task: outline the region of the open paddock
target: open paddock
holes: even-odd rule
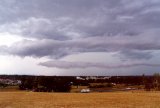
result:
[[[160,92],[119,92],[99,93],[53,93],[33,92],[21,92],[17,91],[19,92],[0,92],[0,108],[160,108]]]

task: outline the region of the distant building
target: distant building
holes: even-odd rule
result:
[[[81,93],[89,93],[90,91],[90,89],[83,89],[82,88]]]

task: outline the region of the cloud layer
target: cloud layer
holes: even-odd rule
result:
[[[111,65],[103,63],[99,63],[83,62],[74,62],[58,61],[46,61],[48,62],[43,62],[38,64],[46,67],[55,68],[53,67],[58,68],[67,69],[82,68],[98,68],[113,69],[128,68],[132,67],[143,66],[159,67],[160,67],[160,64],[143,63],[125,63],[118,65],[109,64]]]
[[[13,55],[22,57],[26,57],[30,56],[36,58],[44,57],[48,57],[54,59],[60,59],[64,57],[69,55],[90,52],[115,52],[117,57],[123,61],[128,60],[132,61],[136,60],[140,62],[146,60],[146,61],[154,58],[153,51],[159,51],[160,49],[160,6],[160,1],[156,0],[113,0],[56,0],[22,0],[21,2],[17,0],[1,0],[0,13],[1,16],[0,21],[0,33],[7,33],[14,36],[15,35],[24,38],[24,40],[18,41],[9,46],[6,45],[0,46],[0,54]],[[102,67],[93,63],[82,63],[82,66],[78,63],[63,62],[68,67],[73,64],[72,68],[76,67],[80,67],[85,68],[85,64],[87,68],[88,67]],[[149,66],[154,66],[153,64],[143,64]],[[64,68],[58,64],[54,64],[58,66],[56,67]],[[118,65],[114,67],[121,67],[121,65]],[[135,65],[144,65],[142,64],[132,64]],[[127,65],[123,67],[131,66]],[[108,66],[102,66],[103,68]],[[60,64],[62,63],[60,60]]]
[[[120,35],[111,37],[107,36],[100,36],[83,38],[68,40],[63,41],[57,40],[46,39],[36,40],[24,40],[16,43],[11,46],[1,46],[0,50],[1,52],[5,52],[6,54],[17,55],[23,57],[28,56],[39,57],[50,56],[56,58],[60,58],[64,56],[77,53],[92,52],[121,52],[120,54],[127,57],[132,58],[144,58],[148,59],[152,57],[151,52],[146,52],[148,51],[155,50],[159,50],[160,48],[160,43],[158,37],[153,35],[149,35],[146,33],[140,36],[122,36]],[[145,39],[143,38],[145,35]]]

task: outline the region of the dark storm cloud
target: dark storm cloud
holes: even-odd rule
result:
[[[0,52],[4,52],[4,51],[9,54],[21,56],[23,57],[28,56],[39,57],[48,56],[56,58],[60,58],[67,55],[79,53],[88,52],[114,52],[121,51],[121,54],[125,55],[128,58],[139,58],[137,59],[143,58],[148,59],[152,57],[151,54],[147,53],[149,49],[150,50],[159,50],[160,48],[160,41],[153,38],[150,36],[145,35],[146,37],[145,39],[141,38],[139,36],[135,37],[131,36],[120,37],[122,36],[107,37],[103,36],[103,37],[96,36],[98,37],[91,37],[78,39],[61,41],[57,40],[46,39],[40,40],[24,40],[16,43],[11,46],[7,47],[8,46],[3,46],[3,48],[1,48]],[[135,51],[130,51],[132,50],[137,50]]]
[[[127,63],[118,65],[114,65],[102,63],[98,63],[82,62],[74,62],[58,61],[46,61],[48,62],[39,63],[39,65],[52,68],[57,68],[66,69],[81,68],[94,68],[92,67],[97,68],[105,68],[107,69],[126,68],[141,66],[145,66],[158,67],[160,66],[160,64],[143,63]]]
[[[123,60],[128,59],[132,59],[132,60],[136,59],[141,60],[142,59],[147,60],[152,58],[153,56],[151,52],[152,51],[146,51],[132,50],[126,50],[122,51],[118,54],[115,55],[119,57]]]
[[[57,58],[76,53],[89,52],[109,52],[120,51],[125,57],[132,58],[141,58],[148,59],[153,56],[149,53],[144,53],[144,51],[159,50],[160,46],[159,42],[160,38],[159,36],[160,26],[160,1],[156,0],[133,0],[68,0],[20,0],[22,1],[14,0],[0,0],[0,16],[1,14],[0,23],[0,32],[7,32],[11,34],[15,34],[19,35],[23,37],[27,37],[28,39],[14,44],[8,47],[6,46],[0,47],[0,52],[13,55],[23,56],[31,56],[36,57],[51,56]],[[28,38],[37,39],[33,41]]]
[[[4,25],[3,26],[6,31],[10,31],[7,29],[10,28],[13,33],[19,33],[24,36],[38,38],[48,38],[59,39],[57,40],[72,38],[78,36],[82,37],[85,36],[99,36],[123,34],[132,34],[130,35],[136,34],[140,32],[144,32],[144,30],[156,27],[159,27],[159,18],[160,14],[156,11],[159,10],[159,2],[155,1],[143,0],[142,1],[134,0],[136,1],[126,0],[97,0],[88,1],[84,0],[71,0],[67,1],[63,0],[32,0],[26,1],[22,0],[21,2],[14,0],[10,1],[2,0],[0,4],[3,4],[0,9],[1,14],[1,21]]]

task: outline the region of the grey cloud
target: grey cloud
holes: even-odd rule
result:
[[[26,37],[32,38],[36,38],[43,39],[45,37],[46,39],[50,39],[63,40],[69,38],[69,32],[71,33],[70,34],[74,31],[67,31],[69,29],[70,25],[70,19],[66,17],[55,19],[54,22],[48,19],[44,18],[38,18],[32,17],[24,21],[20,21],[16,23],[7,23],[3,25],[0,27],[0,31],[2,32],[6,30],[11,33],[15,34],[19,34]],[[63,22],[63,26],[62,24]],[[68,36],[67,34],[68,32]]]
[[[111,69],[127,68],[140,66],[159,67],[160,65],[160,64],[143,63],[125,63],[116,65],[114,64],[109,64],[111,65],[103,63],[99,63],[83,62],[75,62],[59,61],[49,61],[45,62],[39,63],[39,65],[51,68],[57,68],[66,69],[81,68],[94,68],[92,67],[96,68],[100,68]]]
[[[0,48],[0,52],[5,52],[9,54],[21,56],[23,57],[28,56],[39,57],[48,56],[56,58],[64,57],[64,56],[77,53],[90,52],[115,52],[120,51],[124,54],[123,55],[127,56],[131,58],[141,58],[139,57],[146,58],[150,58],[151,56],[150,54],[144,53],[142,52],[145,51],[154,50],[158,50],[160,49],[159,38],[157,35],[152,36],[144,34],[143,34],[142,36],[132,37],[134,36],[129,36],[121,37],[123,36],[105,37],[106,36],[101,37],[97,36],[98,37],[91,37],[78,39],[68,40],[63,41],[57,40],[44,39],[40,40],[24,40],[16,43],[11,46],[7,47]],[[129,51],[132,50],[137,50],[137,52],[133,51]],[[143,35],[146,37],[144,40],[143,36]],[[154,34],[155,32],[151,33],[149,34]],[[143,53],[145,55],[142,57]]]
[[[140,72],[156,70],[156,67],[160,66],[158,61],[160,48],[160,36],[159,38],[160,30],[160,0],[20,0],[0,0],[0,34],[6,33],[12,36],[20,36],[27,40],[20,41],[8,46],[0,46],[0,55],[13,55],[23,57],[44,57],[52,59],[61,59],[66,56],[79,53],[91,52],[114,52],[118,58],[116,58],[115,62],[123,62],[118,59],[127,60],[121,64],[112,64],[83,62],[52,61],[43,62],[38,65],[49,67],[55,67],[64,69],[79,68],[91,68],[95,67],[104,69],[104,75],[107,69],[114,69],[131,67],[135,67],[139,68],[138,70],[131,68],[132,72]],[[108,62],[114,62],[111,57]],[[147,66],[147,68],[142,68],[143,66]],[[138,63],[134,63],[132,62],[138,61]],[[107,58],[104,54],[103,57]],[[129,60],[131,63],[127,63]],[[100,62],[101,60],[96,61]]]
[[[129,59],[133,60],[137,59],[138,60],[143,60],[141,59],[147,60],[151,59],[153,56],[151,52],[152,51],[146,51],[132,50],[126,50],[122,51],[119,51],[121,52],[115,55],[121,59],[122,60],[127,60],[127,59],[131,60]]]
[[[159,50],[160,46],[159,41],[160,40],[159,35],[160,26],[159,19],[160,13],[159,11],[160,1],[156,0],[133,0],[94,0],[90,1],[90,0],[49,0],[24,0],[20,1],[16,0],[8,1],[10,0],[1,0],[0,13],[1,16],[0,21],[0,32],[8,32],[11,34],[17,34],[24,37],[31,38],[35,38],[35,41],[26,40],[21,42],[16,43],[9,47],[5,46],[0,48],[0,52],[14,55],[23,56],[32,56],[36,57],[51,56],[55,58],[59,58],[70,54],[88,52],[109,52],[120,51],[122,55],[131,58],[141,58],[148,59],[152,57],[150,53],[144,53],[144,51],[149,50]],[[143,53],[145,55],[142,57]]]
[[[81,1],[77,0],[71,0],[67,1],[63,0],[27,0],[29,1],[22,0],[20,3],[18,0],[14,0],[10,1],[2,0],[0,4],[4,4],[0,7],[0,11],[2,14],[1,22],[3,27],[6,26],[4,31],[11,32],[7,29],[9,28],[13,29],[11,33],[18,33],[14,31],[18,31],[23,36],[38,38],[42,39],[43,38],[61,40],[66,40],[79,37],[107,36],[112,36],[120,34],[125,34],[133,36],[137,35],[140,33],[152,28],[159,28],[159,19],[158,21],[160,15],[158,9],[159,11],[160,1],[141,0],[141,1],[137,0],[131,1],[133,0],[103,0],[99,1],[95,0],[90,1],[82,0]],[[61,20],[66,18],[69,20]]]
[[[0,54],[3,55],[4,54],[5,55],[8,51],[7,52],[8,47],[3,45],[4,46],[0,46]]]

